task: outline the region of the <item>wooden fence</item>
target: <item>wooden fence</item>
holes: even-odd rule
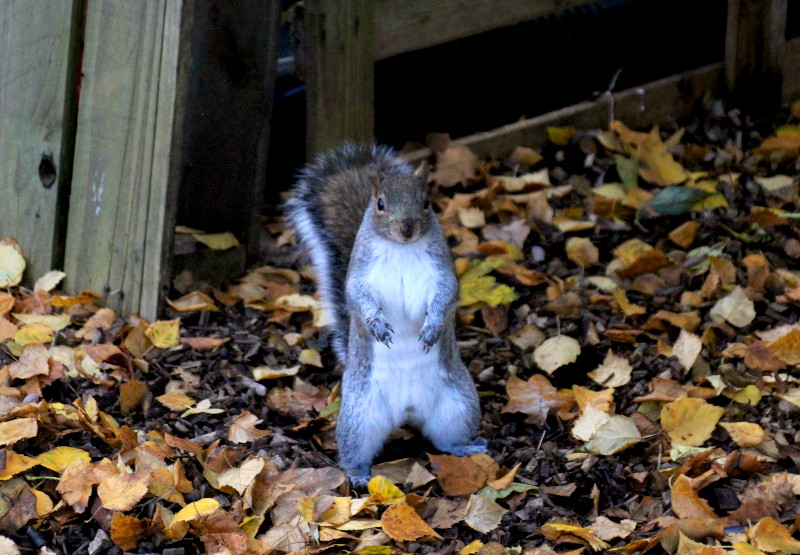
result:
[[[179,205],[184,223],[211,231],[232,230],[244,245],[225,260],[229,273],[237,271],[256,250],[277,48],[279,0],[4,0],[0,7],[0,234],[17,238],[29,260],[28,283],[49,269],[63,268],[68,275],[66,287],[73,291],[89,289],[101,292],[109,306],[155,318],[175,265],[181,267],[204,257],[207,266],[223,265],[213,254],[173,256],[173,236]],[[307,72],[308,151],[313,153],[346,139],[372,139],[374,61],[584,4],[586,0],[307,0],[305,53]],[[718,95],[731,87],[745,103],[765,109],[800,95],[800,39],[784,43],[787,0],[729,0],[726,61],[615,94],[616,115],[637,126],[687,114],[707,91]],[[605,125],[609,97],[460,139],[482,155],[543,142],[547,124]],[[428,156],[422,150],[411,157]]]

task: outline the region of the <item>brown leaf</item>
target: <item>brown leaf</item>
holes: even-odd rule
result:
[[[120,384],[120,409],[122,414],[126,416],[132,412],[132,410],[141,405],[148,391],[148,387],[146,383],[138,381],[132,381]]]
[[[26,379],[36,375],[45,375],[49,374],[48,355],[48,351],[46,347],[40,343],[30,343],[24,346],[18,361],[9,365],[9,373],[12,378],[17,379]]]
[[[401,502],[390,506],[384,513],[381,518],[381,523],[384,531],[393,539],[397,541],[413,541],[426,536],[431,536],[441,539],[441,536],[434,531],[428,524],[423,521],[415,510],[405,502]]]
[[[137,472],[130,473],[126,472],[121,472],[105,479],[100,482],[97,491],[104,508],[111,510],[122,511],[130,511],[144,496],[148,490],[148,485],[149,475],[145,473]]]
[[[685,475],[680,475],[674,482],[671,489],[671,498],[672,508],[675,514],[682,518],[707,518],[716,519],[717,516],[706,500],[699,497],[692,487],[692,482],[690,478]]]
[[[551,410],[570,410],[574,403],[574,397],[568,394],[560,393],[549,381],[546,377],[540,374],[535,374],[526,382],[515,376],[511,376],[507,383],[507,391],[509,398],[508,404],[503,408],[501,412],[521,412],[529,415],[532,422],[538,426],[543,426],[546,419]]]
[[[565,247],[567,258],[582,268],[588,268],[598,263],[599,259],[599,251],[595,245],[587,238],[573,237],[567,240]]]
[[[38,426],[36,418],[19,418],[17,419],[0,423],[0,445],[10,445],[20,440],[35,437],[38,431]]]
[[[257,416],[245,410],[244,412],[237,416],[231,424],[228,433],[228,440],[234,443],[245,443],[255,441],[255,440],[269,435],[269,431],[256,429],[256,427],[261,421]]]
[[[669,233],[669,239],[674,243],[684,249],[688,249],[694,243],[697,233],[702,225],[696,221],[687,221]]]
[[[772,342],[767,345],[767,351],[785,364],[794,365],[800,363],[800,330],[792,329],[789,333]]]
[[[459,457],[451,455],[428,455],[433,465],[432,469],[444,493],[449,496],[465,498],[479,490],[486,484],[488,478],[486,470],[468,457]]]
[[[148,525],[146,520],[141,519],[115,512],[112,517],[111,521],[110,536],[113,542],[120,548],[126,551],[131,551],[135,549],[147,531]]]
[[[201,352],[205,352],[214,351],[223,345],[229,342],[230,338],[199,337],[183,337],[179,340],[185,344],[189,345],[194,350]]]
[[[0,519],[0,531],[10,535],[16,534],[30,521],[38,518],[38,514],[36,510],[37,497],[29,487],[24,487],[8,499],[9,509]]]

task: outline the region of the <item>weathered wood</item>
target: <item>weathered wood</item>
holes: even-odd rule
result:
[[[257,255],[265,181],[265,173],[277,60],[277,46],[280,16],[279,0],[192,0],[186,4],[187,41],[184,47],[191,62],[191,70],[188,75],[182,134],[179,175],[180,187],[178,223],[210,232],[231,231],[245,246],[251,261]],[[230,274],[240,274],[245,268],[229,267]]]
[[[377,0],[375,10],[375,59],[379,60],[403,53],[429,47],[494,29],[519,23],[588,3],[592,0],[389,0]]]
[[[724,88],[724,68],[722,62],[685,73],[671,76],[639,87],[622,91],[614,95],[614,117],[630,126],[641,127],[676,119],[691,114],[698,106],[704,94],[716,96],[722,93]],[[478,156],[499,156],[509,153],[517,146],[540,148],[547,142],[547,126],[572,125],[582,129],[605,128],[609,125],[610,99],[604,96],[595,101],[581,103],[489,131],[458,138],[455,143],[469,146]],[[404,155],[410,162],[417,162],[431,156],[430,149],[421,149]]]
[[[784,57],[784,61],[783,98],[784,102],[788,102],[800,100],[800,37],[787,41],[785,46]]]
[[[782,73],[788,0],[728,0],[728,9],[726,39],[726,77],[728,86],[739,103],[749,110],[770,111],[779,107],[781,102]]]
[[[307,0],[304,26],[305,40],[307,115],[307,153],[310,157],[347,139],[365,141],[372,140],[374,120],[374,0]]]
[[[71,156],[70,127],[75,98],[76,72],[71,71],[75,54],[73,33],[79,35],[82,2],[73,1],[28,0],[24,2],[0,2],[0,126],[0,236],[11,235],[20,243],[28,262],[26,281],[30,283],[43,273],[60,265],[58,246],[63,238],[60,227],[59,202],[68,191],[69,161]]]
[[[89,0],[86,6],[86,18],[82,81],[66,247],[65,265],[70,287],[74,290],[88,288],[100,292],[109,306],[128,312],[138,312],[148,318],[154,318],[157,312],[167,228],[172,226],[165,209],[170,190],[168,179],[170,163],[182,0],[131,2],[120,0]]]

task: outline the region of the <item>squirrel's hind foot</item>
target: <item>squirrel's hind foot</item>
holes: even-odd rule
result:
[[[352,486],[356,488],[366,488],[371,478],[371,473],[369,469],[357,469],[353,471],[347,471],[347,475],[349,479]]]
[[[468,456],[481,453],[482,454],[487,452],[488,444],[488,440],[479,437],[468,443],[462,444],[449,445],[441,447],[440,450],[447,453],[457,456]]]

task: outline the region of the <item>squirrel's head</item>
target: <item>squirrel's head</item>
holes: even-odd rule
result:
[[[428,197],[428,180],[429,168],[424,161],[412,175],[383,175],[376,165],[367,167],[367,178],[372,186],[372,201],[370,206],[374,225],[383,236],[399,243],[412,243],[427,233],[430,223],[431,206]]]

